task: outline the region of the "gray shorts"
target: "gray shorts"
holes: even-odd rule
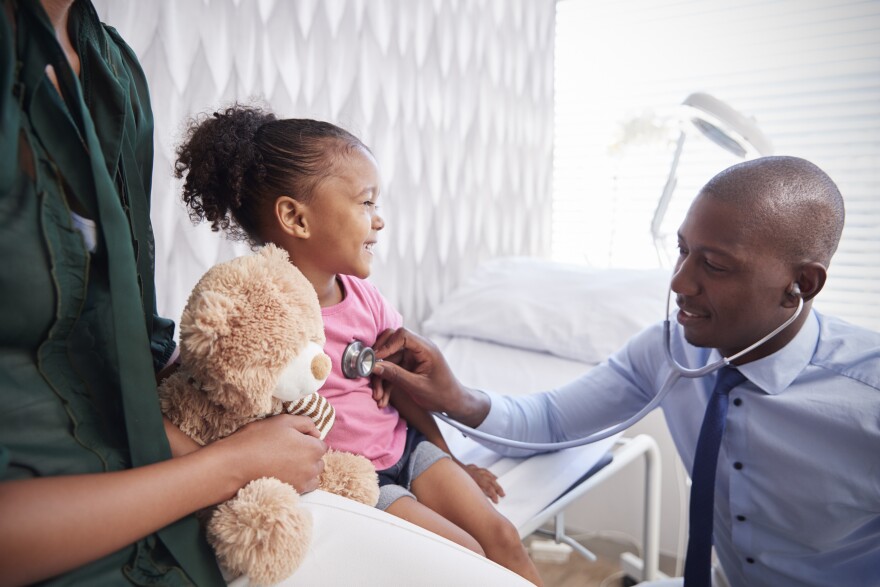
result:
[[[448,454],[426,439],[423,434],[414,428],[408,428],[403,454],[397,463],[386,469],[377,472],[380,486],[380,495],[376,508],[385,511],[393,502],[402,497],[408,496],[417,499],[410,491],[412,482],[436,462],[443,458],[449,458]]]

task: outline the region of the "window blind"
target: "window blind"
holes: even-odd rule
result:
[[[836,181],[844,197],[848,215],[841,243],[830,267],[828,284],[815,301],[816,309],[880,331],[880,220],[880,1],[810,0],[759,0],[736,2],[717,0],[558,0],[555,63],[555,136],[552,241],[554,259],[603,267],[637,267],[668,266],[676,230],[697,190],[714,174],[739,160],[696,133],[689,134],[682,149],[675,192],[660,232],[670,237],[657,250],[650,233],[650,221],[666,180],[680,129],[679,105],[686,96],[697,91],[710,93],[756,121],[774,145],[774,154],[801,156],[819,165]]]

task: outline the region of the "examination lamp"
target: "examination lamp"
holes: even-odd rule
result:
[[[770,141],[757,125],[754,119],[747,117],[720,100],[708,94],[699,92],[687,96],[680,108],[680,118],[684,124],[678,138],[669,174],[651,223],[651,232],[658,254],[662,258],[660,228],[677,183],[677,169],[684,144],[689,132],[695,128],[717,145],[739,158],[746,159],[773,154],[773,148]]]

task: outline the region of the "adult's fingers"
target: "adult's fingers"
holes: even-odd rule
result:
[[[438,352],[436,346],[428,339],[414,333],[403,327],[396,330],[381,333],[373,347],[375,353],[378,358],[383,359],[390,356],[401,353],[420,356],[429,357]]]
[[[400,386],[405,389],[410,389],[417,386],[417,376],[396,364],[386,361],[382,361],[374,365],[373,374],[382,379],[392,384]]]
[[[289,419],[290,425],[295,429],[304,434],[320,439],[320,432],[313,421],[309,417],[286,414],[285,417]]]
[[[388,329],[382,332],[377,338],[373,348],[377,358],[384,359],[403,351],[406,347],[407,332],[405,328],[399,328],[395,330]]]
[[[383,380],[379,377],[371,377],[372,395],[373,398],[376,402],[379,409],[384,409],[389,404],[390,398],[390,390],[386,388]]]
[[[320,475],[323,473],[325,464],[323,458],[316,460],[314,473],[304,480],[299,481],[297,489],[299,492],[304,494],[317,489],[320,483]]]

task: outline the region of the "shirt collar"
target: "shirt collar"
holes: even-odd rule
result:
[[[737,369],[752,383],[768,394],[774,395],[780,393],[790,386],[798,376],[811,361],[815,351],[819,335],[819,325],[817,315],[811,310],[807,319],[800,330],[786,346],[767,357],[738,366]],[[712,349],[710,360],[714,361],[720,359],[720,354],[717,349]]]

